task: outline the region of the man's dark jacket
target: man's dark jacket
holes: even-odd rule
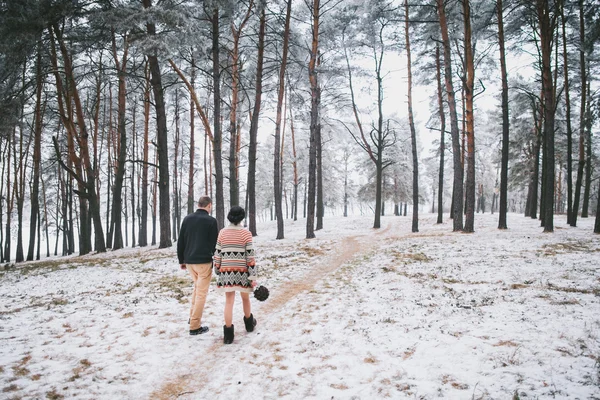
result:
[[[216,219],[209,215],[207,211],[203,209],[198,209],[193,213],[186,216],[182,223],[179,236],[177,243],[177,253],[180,264],[200,264],[212,262],[212,258],[214,253],[218,234],[218,227]]]

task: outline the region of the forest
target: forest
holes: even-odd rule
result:
[[[381,215],[412,216],[412,232],[419,232],[419,213],[437,213],[437,222],[452,218],[452,231],[473,233],[476,213],[497,212],[499,229],[509,229],[508,213],[539,220],[543,232],[553,232],[555,215],[566,215],[569,224],[575,228],[579,218],[595,217],[594,233],[600,233],[600,146],[594,139],[600,116],[599,68],[600,6],[594,0],[23,0],[2,0],[0,10],[0,262],[20,262],[54,255],[85,254],[129,247],[172,247],[182,220],[203,193],[213,197],[215,216],[221,228],[230,205],[246,207],[248,229],[257,236],[257,220],[277,220],[277,240],[285,237],[285,221],[306,219],[306,239],[314,238],[328,218],[357,214],[373,216],[373,228],[380,228]]]

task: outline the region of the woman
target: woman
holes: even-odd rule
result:
[[[244,313],[244,322],[247,332],[252,332],[257,323],[251,312],[250,294],[256,284],[256,278],[257,268],[255,264],[254,252],[251,233],[240,225],[245,217],[245,210],[238,206],[233,206],[229,212],[227,218],[231,224],[219,232],[214,257],[214,268],[217,275],[217,291],[225,292],[226,300],[224,314],[224,344],[232,344],[234,337],[234,326],[232,322],[233,307],[235,300],[235,291],[240,292]]]

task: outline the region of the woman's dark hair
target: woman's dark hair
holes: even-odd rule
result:
[[[240,223],[245,217],[245,212],[243,208],[239,206],[233,206],[230,210],[227,216],[227,219],[232,223],[236,225]]]

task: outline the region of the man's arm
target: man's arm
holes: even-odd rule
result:
[[[177,254],[180,265],[184,265],[185,240],[186,232],[186,223],[185,218],[182,223],[179,235],[177,242]]]
[[[219,232],[218,229],[218,225],[216,219],[215,219],[212,226],[210,231],[209,240],[211,251],[214,254]]]

